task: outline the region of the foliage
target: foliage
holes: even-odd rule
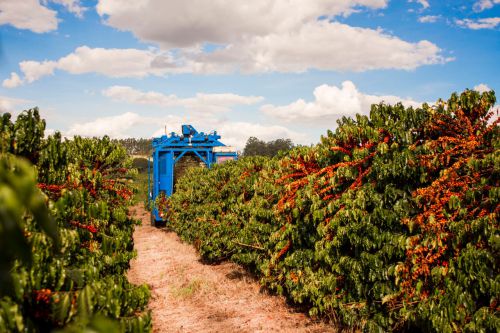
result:
[[[289,139],[277,139],[272,141],[266,142],[259,139],[255,137],[250,137],[247,141],[243,152],[243,156],[265,156],[272,157],[277,155],[281,151],[288,151],[294,147],[293,142]]]
[[[136,192],[134,195],[134,203],[143,203],[144,207],[148,207],[148,174],[143,172],[144,173],[138,172],[134,177],[134,184],[136,184]]]
[[[138,172],[143,173],[147,172],[148,168],[148,159],[144,158],[134,158],[132,163],[132,167],[138,170]]]
[[[49,214],[43,195],[36,187],[36,179],[34,170],[26,160],[18,159],[11,155],[0,155],[0,202],[2,202],[2,208],[0,214],[2,223],[0,230],[0,253],[2,253],[2,261],[0,261],[0,294],[10,294],[14,285],[10,273],[17,261],[21,262],[28,266],[32,264],[31,250],[30,245],[25,237],[25,224],[23,220],[23,215],[27,212],[31,214],[30,220],[35,220],[38,226],[55,241],[59,240],[56,226]]]
[[[126,150],[129,155],[145,155],[149,156],[152,152],[152,139],[138,138],[140,139],[134,138],[127,138],[125,139],[118,139],[113,141],[123,146]]]
[[[2,141],[1,148],[1,152],[8,152],[29,159],[32,163],[36,164],[38,160],[40,150],[41,150],[44,132],[46,125],[44,120],[40,118],[39,112],[38,108],[34,108],[25,111],[18,116],[18,120],[14,124],[10,120],[11,116],[8,112],[2,115],[1,128],[1,135]]]
[[[498,297],[500,293],[499,266],[499,178],[500,165],[498,120],[491,121],[494,92],[479,93],[467,90],[460,95],[453,94],[449,100],[415,109],[381,104],[373,105],[369,116],[340,119],[335,132],[329,131],[315,147],[296,147],[285,156],[273,158],[255,157],[215,166],[211,169],[192,169],[178,182],[176,193],[159,207],[182,238],[194,244],[206,260],[215,262],[229,259],[244,265],[260,276],[263,285],[308,308],[312,315],[325,315],[342,324],[368,331],[420,331],[443,332],[466,331],[495,332],[500,328]]]
[[[0,249],[3,254],[0,260],[0,271],[2,278],[0,297],[0,331],[15,332],[46,332],[61,328],[62,332],[85,331],[118,332],[140,332],[149,331],[151,327],[151,316],[146,307],[149,297],[148,286],[134,286],[127,281],[125,274],[134,255],[132,239],[133,226],[137,223],[126,214],[132,195],[129,184],[130,164],[125,149],[106,137],[99,139],[76,138],[63,141],[59,133],[43,139],[45,123],[34,109],[21,113],[15,123],[10,123],[10,115],[2,115],[2,139],[13,144],[3,146],[0,161]],[[29,158],[35,166],[15,154]]]

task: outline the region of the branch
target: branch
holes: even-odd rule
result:
[[[233,243],[237,245],[239,245],[245,247],[252,248],[258,250],[264,251],[265,249],[265,248],[253,245],[242,243],[241,243],[237,241],[232,240]]]

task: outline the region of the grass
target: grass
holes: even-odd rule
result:
[[[206,286],[206,282],[200,279],[194,279],[185,284],[184,283],[181,287],[177,287],[173,288],[172,293],[175,297],[186,299],[191,297],[195,294],[201,290]]]
[[[148,193],[148,176],[147,172],[143,172],[141,173],[137,173],[137,174],[134,178],[134,186],[136,187],[137,191],[134,198],[134,203],[145,202],[146,204]]]

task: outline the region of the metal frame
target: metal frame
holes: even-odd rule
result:
[[[174,166],[186,154],[191,153],[197,156],[209,169],[214,163],[218,163],[218,158],[223,156],[223,159],[237,159],[237,153],[226,151],[222,152],[214,151],[214,147],[226,147],[223,143],[218,140],[222,137],[215,132],[208,134],[198,132],[190,125],[182,125],[182,136],[172,132],[169,136],[165,135],[158,138],[154,138],[152,144],[153,149],[152,158],[152,162],[148,164],[148,204],[155,201],[156,197],[163,191],[167,197],[173,195],[174,173]],[[152,223],[163,220],[156,208],[152,209]],[[153,169],[151,174],[151,164]]]

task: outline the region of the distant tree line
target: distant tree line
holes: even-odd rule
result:
[[[152,152],[152,139],[138,138],[140,139],[134,138],[127,138],[125,139],[120,139],[114,140],[123,146],[127,150],[128,154],[133,155],[150,155]]]
[[[273,157],[280,151],[287,151],[295,146],[291,139],[282,139],[282,138],[266,142],[255,137],[250,137],[247,141],[242,154],[244,156],[264,156]],[[143,138],[127,138],[125,139],[118,139],[114,140],[124,147],[130,155],[151,155],[152,151],[152,140]]]
[[[272,157],[276,155],[280,151],[287,151],[294,147],[294,145],[291,139],[278,139],[271,141],[266,142],[255,137],[250,137],[246,144],[243,152],[243,156],[265,156]]]

